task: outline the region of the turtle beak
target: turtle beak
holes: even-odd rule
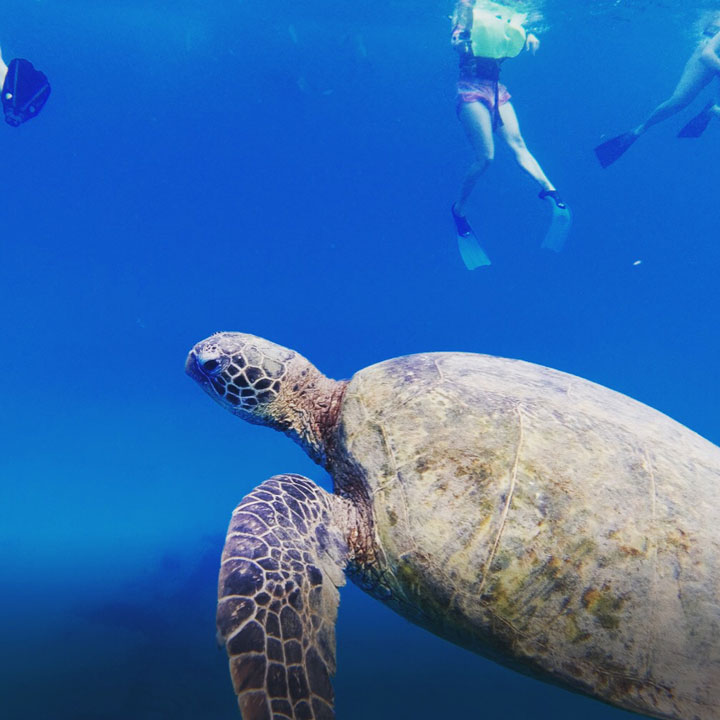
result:
[[[203,373],[200,367],[194,350],[192,350],[187,357],[185,365],[185,371],[187,375],[200,384],[207,383],[208,379]]]

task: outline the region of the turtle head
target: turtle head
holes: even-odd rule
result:
[[[186,361],[186,373],[198,382],[211,397],[232,413],[252,423],[274,425],[272,406],[278,395],[292,359],[297,357],[297,353],[252,335],[227,333],[218,333],[199,343],[191,350]]]
[[[233,414],[251,423],[270,426],[291,436],[318,462],[323,463],[325,458],[325,435],[330,426],[334,426],[345,384],[327,378],[302,356],[294,351],[258,337],[244,333],[220,332],[196,344],[187,357],[185,368],[188,375],[198,382],[213,399]]]

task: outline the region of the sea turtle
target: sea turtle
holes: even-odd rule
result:
[[[232,679],[244,720],[326,720],[334,717],[331,677],[335,670],[334,624],[345,575],[408,619],[447,639],[516,670],[632,711],[659,718],[714,720],[720,719],[720,449],[656,410],[592,382],[526,362],[458,352],[420,354],[388,360],[359,371],[350,381],[330,380],[296,352],[252,335],[224,332],[198,343],[189,354],[185,370],[220,404],[246,421],[279,429],[299,443],[333,477],[334,495],[298,475],[278,475],[262,483],[242,500],[232,515],[221,564],[217,624],[228,651]]]

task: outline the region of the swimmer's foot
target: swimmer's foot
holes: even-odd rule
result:
[[[458,235],[462,237],[469,237],[473,232],[471,227],[465,215],[457,213],[455,203],[451,207],[451,211]]]
[[[561,198],[556,190],[544,190],[539,193],[538,198],[543,199],[548,198],[552,200],[557,208],[562,210],[567,209],[567,205]]]

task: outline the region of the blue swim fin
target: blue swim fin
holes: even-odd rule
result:
[[[542,191],[538,197],[548,199],[552,208],[552,216],[550,225],[541,246],[543,248],[558,252],[562,250],[572,226],[572,214],[567,204],[562,201],[556,191]]]
[[[483,266],[488,266],[492,263],[489,258],[482,248],[473,231],[468,235],[457,235],[458,247],[462,258],[468,270],[473,270]]]
[[[713,115],[712,109],[715,105],[715,101],[710,101],[700,113],[689,121],[678,133],[678,138],[699,138],[705,131]]]
[[[492,263],[489,258],[482,248],[476,236],[464,215],[460,215],[456,212],[453,204],[451,210],[456,229],[459,252],[468,270],[473,270],[483,266],[487,266]]]
[[[640,137],[633,132],[627,132],[598,145],[595,149],[595,153],[602,167],[606,168],[613,163],[630,148],[631,145]]]

